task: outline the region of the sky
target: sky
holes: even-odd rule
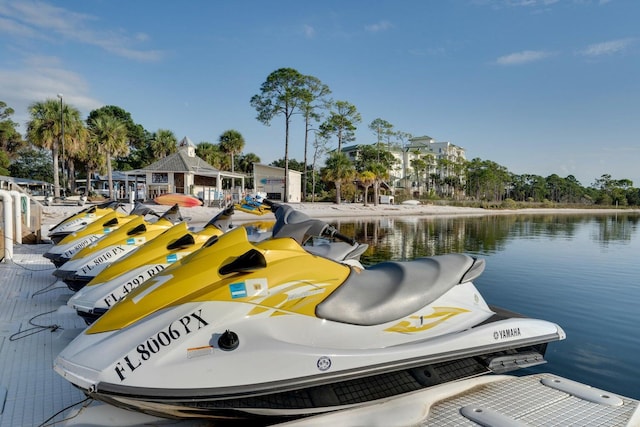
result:
[[[30,103],[63,96],[63,101],[77,108],[85,118],[92,109],[114,104],[129,112],[133,120],[151,132],[168,128],[180,139],[187,135],[195,144],[205,141],[215,143],[224,131],[235,128],[245,139],[244,153],[256,153],[264,164],[284,157],[284,117],[276,116],[268,127],[257,120],[250,100],[271,72],[284,67],[318,78],[332,90],[331,99],[353,103],[360,115],[355,144],[376,143],[376,135],[367,127],[376,117],[390,122],[396,130],[464,147],[468,159],[492,160],[516,174],[573,176],[586,187],[605,174],[640,185],[640,3],[636,0],[408,0],[288,1],[143,0],[131,1],[95,0],[38,1],[24,0],[0,0],[0,99],[16,111],[12,118],[24,135]],[[304,161],[304,135],[301,117],[294,116],[290,135],[289,158]]]

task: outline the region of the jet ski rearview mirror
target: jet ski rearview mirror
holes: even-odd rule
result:
[[[255,249],[251,249],[238,257],[229,263],[221,267],[219,270],[219,275],[227,275],[233,273],[237,273],[250,272],[265,268],[267,264],[266,260],[261,252]]]
[[[183,249],[191,246],[195,244],[195,240],[193,236],[190,234],[186,234],[181,237],[175,240],[169,244],[167,245],[167,249],[170,250],[179,249]]]

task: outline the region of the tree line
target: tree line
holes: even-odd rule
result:
[[[284,157],[270,164],[284,168],[286,177],[290,168],[303,172],[302,192],[303,201],[331,198],[338,204],[343,200],[361,200],[366,204],[370,198],[369,191],[373,191],[373,204],[378,202],[381,188],[399,167],[393,152],[401,151],[413,135],[395,129],[391,123],[378,117],[367,125],[376,143],[359,145],[356,159],[350,159],[342,152],[345,145],[355,142],[355,132],[363,119],[354,104],[344,100],[333,100],[330,88],[315,76],[305,75],[292,68],[280,68],[269,74],[249,103],[256,111],[256,119],[267,126],[278,117],[282,118],[284,126]],[[23,139],[11,117],[14,111],[0,100],[0,174],[49,181],[53,180],[55,197],[60,197],[60,188],[74,190],[77,177],[91,177],[93,172],[108,173],[110,191],[114,191],[110,177],[113,169],[125,171],[144,167],[176,151],[177,139],[172,131],[165,129],[149,132],[142,125],[135,123],[128,112],[117,106],[107,106],[91,111],[86,119],[82,119],[78,110],[67,103],[60,98],[35,102],[29,106],[30,119]],[[411,174],[427,191],[420,197],[499,202],[504,201],[573,203],[611,205],[640,205],[640,191],[627,179],[615,180],[609,175],[603,175],[586,188],[571,175],[565,178],[557,176],[516,175],[494,162],[477,158],[462,162],[449,162],[446,158],[435,162],[431,155],[413,156],[410,170],[401,171],[400,197],[414,197],[406,182]],[[255,153],[242,153],[246,142],[239,131],[230,129],[221,134],[216,144],[204,141],[197,144],[195,153],[216,168],[251,174],[253,164],[261,160]],[[304,143],[304,153],[302,162],[289,158],[290,139]],[[303,135],[293,138],[289,131],[294,117],[303,120]],[[288,180],[285,180],[284,202],[289,197]]]
[[[82,119],[78,109],[66,103],[60,98],[33,102],[29,107],[29,119],[24,139],[17,129],[19,125],[11,120],[14,110],[0,100],[0,174],[49,182],[53,182],[54,197],[61,197],[61,191],[73,193],[76,187],[76,179],[87,178],[86,192],[91,190],[91,177],[96,173],[107,174],[108,179],[109,197],[113,197],[113,170],[125,171],[142,168],[177,151],[179,141],[171,130],[165,129],[149,132],[142,125],[135,123],[128,112],[118,106],[107,106],[91,111],[86,119]],[[261,160],[254,154],[239,155],[243,150],[245,142],[240,132],[232,129],[224,132],[218,137],[218,143],[203,142],[196,147],[197,154],[216,168],[233,171],[237,167],[239,172],[249,173],[253,162]]]
[[[376,143],[358,146],[358,157],[352,162],[342,151],[343,145],[355,141],[355,131],[362,118],[356,107],[348,101],[330,99],[331,90],[316,77],[304,75],[291,68],[281,68],[271,73],[261,86],[260,92],[252,97],[250,102],[257,112],[257,119],[268,126],[277,115],[284,119],[284,158],[274,163],[284,168],[286,177],[290,165],[289,152],[290,128],[292,119],[296,113],[302,118],[304,125],[304,162],[292,162],[303,174],[303,200],[314,199],[317,191],[332,190],[336,204],[343,199],[355,199],[359,189],[364,193],[363,200],[366,205],[370,186],[374,191],[373,201],[377,204],[380,186],[391,177],[391,172],[397,165],[391,149],[403,148],[412,137],[409,133],[394,129],[392,123],[380,118],[374,119],[367,127],[375,135]],[[640,206],[640,192],[629,179],[614,180],[608,173],[597,178],[591,186],[585,188],[571,175],[563,179],[555,174],[545,178],[535,175],[517,175],[509,172],[507,168],[491,161],[478,158],[462,162],[456,162],[445,159],[434,160],[430,154],[415,156],[410,165],[419,183],[423,181],[430,188],[426,197],[458,199],[462,197],[478,201],[500,202],[507,201],[571,203],[632,206]],[[409,173],[405,169],[402,186],[405,197],[412,197],[406,183]],[[324,166],[317,170],[316,163],[320,154],[327,154]],[[313,150],[313,162],[309,165],[307,155],[310,143]],[[437,163],[437,173],[428,173],[430,163]],[[320,189],[316,185],[316,177],[323,185]],[[329,140],[334,140],[333,149],[329,149]],[[313,177],[311,184],[306,181],[309,174]],[[314,139],[310,142],[309,136],[312,132]]]

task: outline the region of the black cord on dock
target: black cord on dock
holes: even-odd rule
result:
[[[21,264],[17,263],[16,263],[14,259],[10,258],[9,259],[5,258],[5,263],[10,263],[23,269],[29,271],[37,272],[42,271],[54,270],[55,266],[43,268],[36,269],[34,268],[29,268]]]
[[[80,404],[85,404],[83,403],[94,400],[90,397],[87,397],[81,401],[77,402],[66,407],[57,412],[50,417],[46,420],[41,423],[38,427],[43,427],[52,426],[61,422],[69,420],[73,418],[79,414],[79,412],[73,416],[66,418],[62,420],[53,422],[54,423],[46,424],[48,423],[57,416],[71,408]]]
[[[16,341],[46,330],[53,332],[59,329],[63,329],[62,327],[56,324],[50,325],[38,325],[33,322],[37,317],[52,313],[58,310],[52,310],[52,311],[41,313],[31,318],[28,323],[34,327],[32,327],[18,332],[11,335],[9,338],[10,341]]]

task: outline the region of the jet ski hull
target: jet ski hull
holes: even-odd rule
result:
[[[55,370],[91,397],[119,406],[166,417],[252,418],[257,416],[276,417],[301,416],[324,412],[434,385],[438,383],[490,372],[495,359],[503,366],[518,368],[543,363],[547,343],[564,338],[564,332],[556,324],[534,319],[492,316],[479,325],[460,332],[417,341],[409,334],[391,333],[396,343],[384,348],[367,348],[365,343],[391,325],[384,325],[361,336],[356,331],[362,327],[344,325],[325,329],[306,321],[299,321],[294,332],[298,337],[274,337],[275,326],[265,317],[245,330],[239,324],[232,327],[239,337],[240,347],[230,350],[222,349],[218,340],[226,330],[206,334],[205,342],[197,340],[197,330],[215,322],[213,313],[221,312],[221,306],[205,304],[199,307],[193,306],[181,317],[155,333],[143,333],[141,328],[131,328],[137,344],[131,352],[122,346],[117,362],[102,364],[94,359],[100,355],[86,349],[99,348],[114,350],[123,341],[131,341],[128,333],[118,331],[96,334],[77,347],[73,343],[61,353],[54,365]],[[310,340],[306,345],[294,344],[283,340],[298,341],[306,332]],[[155,320],[173,318],[168,311]],[[340,337],[333,347],[333,337]],[[343,394],[351,389],[351,395]]]
[[[251,395],[225,398],[204,396],[200,391],[176,397],[173,390],[167,390],[166,395],[157,394],[152,397],[143,390],[120,390],[116,387],[110,389],[109,385],[103,385],[104,390],[92,392],[84,390],[87,395],[112,405],[162,417],[179,419],[190,418],[204,418],[226,420],[250,421],[257,419],[269,424],[295,418],[335,411],[401,395],[445,383],[486,374],[491,372],[486,366],[491,354],[483,357],[470,357],[437,363],[425,364],[394,371],[389,371],[337,382],[283,391],[275,391]],[[521,351],[529,356],[535,353],[540,361],[546,348],[546,344],[525,348]]]

